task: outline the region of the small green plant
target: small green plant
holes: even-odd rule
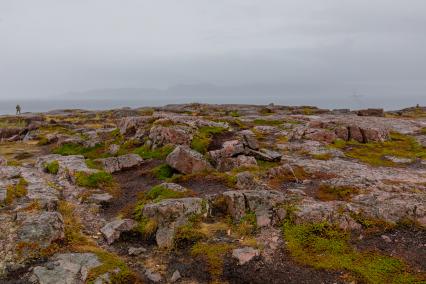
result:
[[[88,168],[93,169],[103,170],[103,168],[102,164],[91,159],[86,159],[85,162]]]
[[[5,204],[11,204],[16,198],[20,198],[26,196],[28,183],[25,179],[21,177],[16,185],[10,185],[6,187],[6,193]]]
[[[159,202],[165,199],[180,198],[186,197],[190,193],[186,192],[177,192],[160,185],[159,185],[152,187],[145,195],[148,200],[155,202]]]
[[[162,164],[152,169],[151,171],[155,177],[161,180],[165,180],[172,177],[175,172],[173,168],[166,164]]]
[[[77,172],[76,175],[76,184],[79,186],[90,188],[109,188],[114,186],[114,180],[111,174],[102,171],[94,173],[88,174],[84,172]]]
[[[143,158],[146,159],[158,159],[163,160],[173,151],[174,147],[171,145],[166,145],[162,147],[154,149],[149,149],[151,148],[145,145],[134,150],[134,153],[139,155]]]
[[[204,154],[206,153],[211,142],[214,134],[218,134],[223,132],[227,129],[221,127],[205,126],[206,127],[201,127],[198,132],[193,138],[192,142],[191,143],[191,148],[199,152],[200,153]]]
[[[44,168],[48,173],[56,175],[58,173],[59,169],[59,162],[56,160],[49,163],[46,163],[44,166]]]
[[[104,144],[98,144],[92,147],[85,147],[81,145],[75,144],[65,144],[53,150],[53,153],[58,154],[65,156],[72,155],[82,155],[86,158],[94,159],[101,158],[105,158],[111,156],[106,150]]]
[[[158,226],[157,222],[153,219],[148,218],[142,215],[142,212],[143,208],[139,207],[138,209],[140,213],[136,219],[138,221],[138,225],[136,229],[141,235],[145,240],[149,239],[156,233]]]
[[[254,212],[247,212],[241,219],[236,226],[235,229],[238,234],[242,236],[247,236],[251,235],[256,232],[257,226],[256,216]]]

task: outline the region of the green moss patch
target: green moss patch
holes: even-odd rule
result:
[[[85,147],[81,145],[77,144],[73,144],[69,143],[70,144],[65,144],[58,147],[53,150],[53,153],[58,154],[65,156],[72,155],[82,155],[86,158],[93,159],[101,158],[105,158],[111,156],[106,149],[104,144],[98,144],[92,147]]]
[[[172,177],[175,172],[175,171],[173,168],[166,164],[162,164],[152,169],[151,172],[156,178],[161,180],[165,180]]]
[[[51,163],[46,163],[44,164],[44,168],[48,173],[56,175],[58,173],[59,169],[59,162],[55,160],[56,161],[49,162]]]
[[[307,224],[295,225],[288,221],[283,225],[284,237],[287,243],[287,247],[294,259],[303,264],[309,265],[317,269],[338,270],[344,270],[349,272],[352,276],[361,280],[367,283],[416,283],[416,276],[409,273],[406,266],[401,260],[371,252],[366,252],[358,251],[351,247],[349,243],[349,235],[343,232],[326,222],[314,224]]]
[[[93,174],[88,174],[84,172],[77,172],[76,175],[76,184],[83,187],[90,188],[110,188],[115,186],[115,183],[113,178],[111,174],[101,171],[100,172],[92,173]]]
[[[414,137],[396,133],[391,133],[391,140],[380,143],[381,142],[360,143],[353,141],[346,142],[342,140],[336,140],[332,145],[337,148],[342,149],[347,157],[357,159],[367,164],[374,166],[397,166],[397,164],[392,161],[386,159],[385,156],[392,156],[402,158],[415,159],[417,158],[426,159],[426,149],[419,144]]]
[[[204,154],[206,153],[211,142],[214,134],[218,134],[223,132],[227,130],[226,129],[221,127],[215,127],[207,126],[205,127],[201,127],[198,132],[193,138],[192,142],[191,143],[191,148],[199,152],[200,153]]]
[[[159,185],[153,187],[145,194],[147,199],[154,202],[159,202],[165,199],[181,198],[186,197],[190,195],[190,192],[178,192]]]
[[[133,152],[136,154],[140,155],[142,158],[147,159],[159,159],[163,160],[173,151],[174,147],[171,145],[166,145],[162,147],[154,149],[149,149],[151,148],[145,145],[135,149]]]
[[[87,167],[91,169],[94,169],[103,170],[103,168],[102,164],[91,159],[86,159],[85,162]]]

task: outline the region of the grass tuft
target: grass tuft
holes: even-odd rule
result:
[[[148,146],[144,145],[134,150],[134,153],[139,155],[143,158],[146,159],[158,159],[163,160],[173,151],[174,147],[171,145],[166,145],[162,147],[154,149],[150,149]]]
[[[199,152],[200,153],[205,154],[207,151],[209,146],[212,141],[212,138],[214,134],[218,134],[223,132],[227,129],[220,127],[207,126],[205,127],[200,127],[198,133],[193,138],[192,142],[191,143],[191,148]]]
[[[48,173],[56,175],[58,173],[59,169],[59,162],[55,160],[56,161],[53,161],[49,163],[44,164],[44,168]]]
[[[191,249],[191,255],[195,257],[200,257],[204,259],[207,263],[209,267],[209,271],[211,275],[214,280],[219,280],[223,272],[224,257],[230,250],[234,248],[234,245],[226,243],[196,243]]]
[[[76,184],[83,187],[90,188],[110,188],[114,186],[115,184],[114,180],[111,174],[101,171],[100,172],[92,173],[93,174],[88,174],[84,172],[77,172],[76,175]]]
[[[165,180],[172,177],[175,172],[175,171],[173,168],[166,164],[162,164],[156,167],[151,170],[152,174],[158,179],[163,180]]]
[[[15,199],[20,198],[26,196],[28,183],[24,178],[20,178],[17,184],[15,185],[11,185],[7,186],[6,190],[6,194],[5,203],[6,204],[10,205]]]

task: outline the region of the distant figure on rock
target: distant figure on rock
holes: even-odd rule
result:
[[[19,115],[22,113],[21,112],[21,107],[18,103],[18,105],[16,105],[16,115],[20,114]]]

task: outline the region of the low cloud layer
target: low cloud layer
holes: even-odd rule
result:
[[[154,1],[136,0],[79,0],[75,1],[55,0],[0,0],[0,99],[53,97],[58,99],[70,92],[97,89],[136,88],[153,88],[164,89],[183,84],[207,84],[230,90],[251,88],[266,99],[284,103],[300,96],[300,101],[327,104],[337,100],[344,104],[355,104],[362,100],[367,104],[408,105],[418,103],[426,105],[426,2],[421,0],[404,1],[330,0],[321,1],[309,0],[294,1],[278,0],[265,1],[257,0],[183,0],[179,1],[167,0]],[[245,102],[239,93],[234,97],[226,95],[224,100]]]

